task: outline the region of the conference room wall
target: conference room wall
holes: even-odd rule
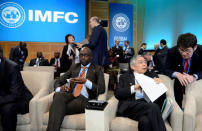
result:
[[[109,20],[109,4],[110,2],[115,3],[128,4],[132,4],[133,6],[133,46],[135,49],[135,53],[137,53],[142,42],[143,29],[144,21],[145,4],[145,0],[112,0],[104,1],[92,0],[88,0],[88,19],[92,16],[98,16],[100,19],[105,20]],[[36,57],[36,51],[42,51],[44,55],[47,59],[49,59],[54,56],[54,51],[58,51],[62,52],[62,49],[65,44],[66,43],[62,43],[42,42],[27,42],[28,49],[29,53],[27,60],[28,61],[33,58]],[[18,45],[19,42],[6,42],[0,41],[0,45],[4,46],[3,47],[4,52],[4,56],[8,58],[10,52],[10,48],[14,46]],[[92,33],[91,32],[90,26],[89,28],[88,26],[87,31],[90,32],[86,34],[88,34]],[[109,31],[107,30],[110,28],[106,27],[105,27],[108,36]]]

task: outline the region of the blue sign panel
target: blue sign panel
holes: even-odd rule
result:
[[[75,37],[75,41],[78,42],[82,41],[85,37],[85,22],[86,15],[85,17],[86,0],[0,0],[0,41],[22,41],[45,42],[65,42],[65,35],[69,33],[73,34]]]
[[[132,47],[133,45],[133,10],[133,6],[131,5],[126,4],[122,4],[110,3],[109,6],[109,44],[110,48],[114,46],[115,44],[115,40],[120,40],[120,46],[123,46],[124,48],[124,41],[127,40],[130,42],[130,45],[128,46]]]

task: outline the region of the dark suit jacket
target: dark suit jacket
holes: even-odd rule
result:
[[[51,58],[50,62],[50,66],[53,66],[51,65],[55,64],[55,58]],[[61,63],[61,59],[59,59],[60,61],[60,65]]]
[[[119,64],[122,60],[123,58],[123,50],[122,46],[118,46],[118,47],[117,49],[115,45],[113,48],[112,46],[113,56],[116,57],[114,56],[119,55],[118,60]]]
[[[105,86],[104,77],[104,73],[102,71],[101,67],[97,65],[91,63],[90,67],[89,68],[87,73],[86,78],[92,82],[92,88],[91,90],[87,88],[88,93],[89,95],[89,99],[95,99],[97,96],[97,90],[99,95],[105,92]],[[77,63],[79,64],[73,64],[68,71],[57,80],[56,81],[54,87],[56,88],[61,86],[68,82],[66,80],[66,79],[73,78],[75,78],[79,76],[79,73],[81,68],[81,64]],[[75,86],[74,84],[70,84],[71,91],[73,91],[73,89]]]
[[[21,55],[20,48],[21,47],[18,46],[11,48],[10,54],[10,58],[9,59],[17,63],[17,64],[21,64],[22,63],[23,65],[28,55],[28,51],[27,48],[25,48],[24,53],[22,59],[23,57],[23,62],[20,62],[19,60]]]
[[[104,65],[102,64],[106,65],[109,64],[109,54],[107,48],[107,34],[105,30],[102,26],[98,25],[99,26],[94,27],[92,31],[92,33],[89,44],[88,44],[83,45],[83,47],[87,47],[91,49],[93,53],[93,56],[92,63],[99,65]],[[104,58],[104,63],[103,61]]]
[[[72,62],[73,61],[69,60],[69,56],[67,54],[68,46],[70,45],[65,45],[62,52],[61,61],[61,72],[67,72],[65,71],[69,70],[70,66],[71,66]],[[71,55],[75,56],[75,54],[72,50]]]
[[[124,56],[124,61],[122,62],[129,62],[131,58],[132,56],[133,58],[133,56],[135,52],[134,53],[134,48],[130,47],[129,48],[127,51],[125,49],[126,54]]]
[[[184,72],[183,63],[183,59],[180,54],[178,50],[177,46],[174,47],[168,50],[167,58],[166,60],[165,71],[164,73],[170,77],[172,78],[173,71],[174,72],[182,72],[180,73]],[[201,79],[202,77],[202,47],[201,45],[198,45],[197,49],[194,52],[192,56],[190,69],[188,74],[193,75],[193,74],[197,74],[198,75],[198,79]]]
[[[141,47],[138,53],[138,55],[142,55],[144,51],[143,47],[142,49]]]
[[[39,66],[49,66],[49,63],[47,59],[41,58],[41,62],[40,60]],[[37,58],[30,60],[29,66],[34,66],[36,63]]]
[[[17,64],[12,61],[8,60],[3,58],[2,60],[1,58],[0,69],[0,106],[5,105],[3,104],[14,103],[23,102],[28,101],[33,97],[31,93],[26,87],[23,81],[21,74],[17,65]]]
[[[138,104],[139,100],[138,102],[135,98],[135,93],[133,94],[131,94],[131,86],[134,85],[135,85],[135,77],[133,73],[134,72],[130,72],[126,73],[120,76],[119,81],[119,83],[116,89],[115,90],[115,97],[119,100],[118,109],[118,114],[121,115],[126,111],[128,107],[133,105]],[[156,77],[157,77],[159,76],[152,72],[146,72],[145,75],[146,75],[153,78]],[[161,96],[164,96],[162,97],[164,98],[159,101],[158,98],[156,101],[158,101],[157,104],[158,102],[161,106],[165,97],[165,94]]]

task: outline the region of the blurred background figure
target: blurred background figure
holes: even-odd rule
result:
[[[142,43],[138,53],[138,55],[142,55],[146,48],[147,43],[146,45],[146,43]]]
[[[149,72],[153,72],[157,73],[158,71],[156,68],[156,66],[154,62],[152,54],[149,52],[144,52],[142,55],[145,59],[147,62],[147,67]]]
[[[28,55],[28,51],[26,47],[28,45],[24,42],[20,42],[19,45],[20,46],[16,46],[12,48],[11,47],[9,59],[13,61],[18,64],[18,65],[21,71],[22,69],[23,71],[24,62],[25,62]]]
[[[129,47],[129,41],[128,40],[124,41],[124,43],[125,49],[123,53],[123,59],[124,57],[123,63],[129,63],[130,59],[133,57],[135,52],[134,53],[134,48],[133,47]]]
[[[55,71],[54,76],[56,78],[60,76],[60,71],[61,73],[60,68],[61,66],[60,53],[59,51],[55,52],[54,53],[54,58],[51,58],[50,63],[50,65],[55,67]]]
[[[30,60],[29,66],[49,66],[49,62],[47,58],[46,60],[43,56],[42,52],[37,52],[37,58],[33,59]]]
[[[65,40],[66,44],[63,49],[61,59],[61,72],[65,72],[69,69],[73,62],[74,63],[79,63],[79,51],[76,47],[76,44],[74,42],[75,38],[72,34],[68,34],[65,36]]]
[[[120,40],[115,40],[115,46],[112,47],[113,56],[116,57],[118,63],[120,63],[122,61],[123,57],[123,50],[122,46],[119,46]]]

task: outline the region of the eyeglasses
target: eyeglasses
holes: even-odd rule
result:
[[[184,49],[178,48],[179,52],[182,53],[191,54],[193,51],[193,49]]]
[[[87,54],[79,54],[79,57],[89,57],[91,55]]]

